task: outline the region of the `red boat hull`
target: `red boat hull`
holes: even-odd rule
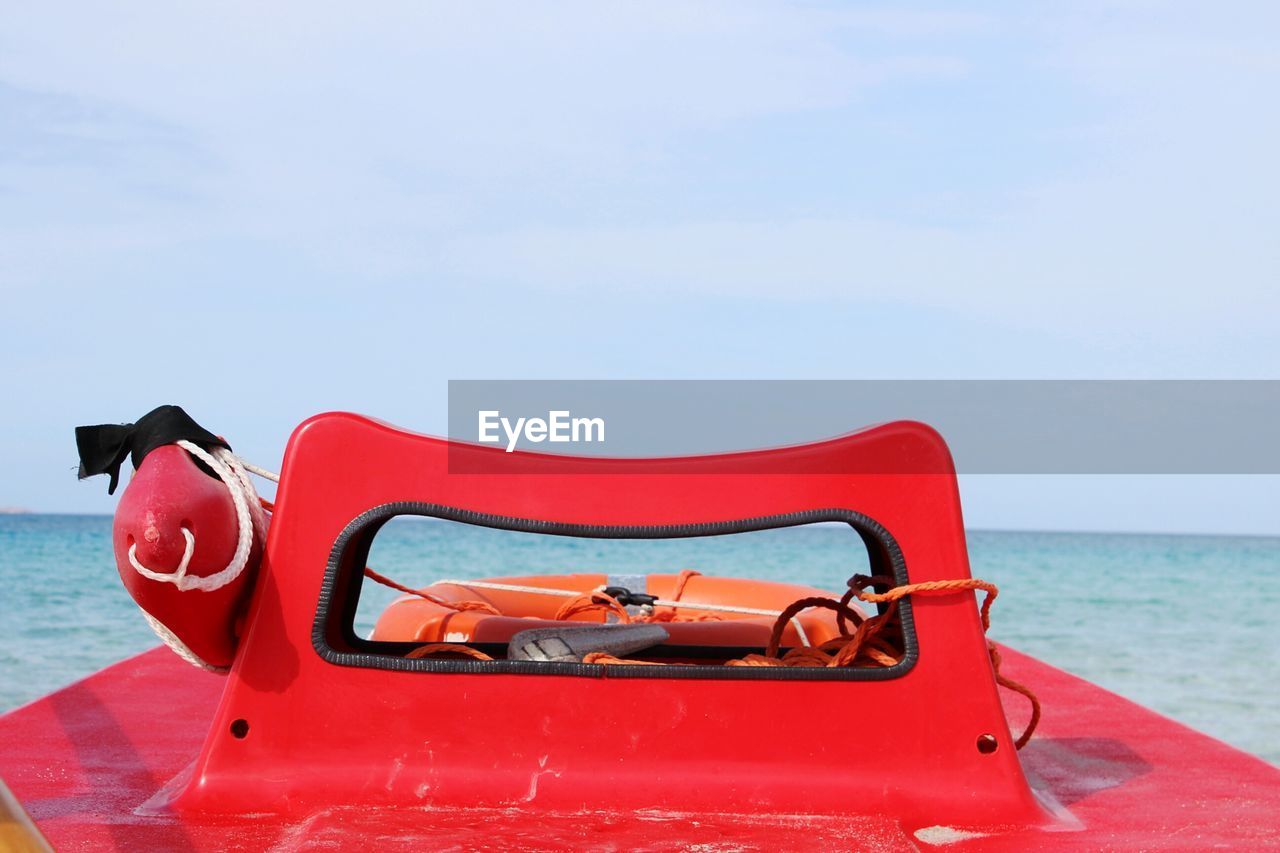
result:
[[[1002,675],[1035,688],[1047,711],[1034,739],[1019,753],[1009,730],[1025,723],[1022,696],[1001,696],[974,594],[953,587],[970,579],[959,496],[946,444],[924,424],[896,422],[816,444],[742,454],[667,460],[574,459],[454,445],[351,415],[313,417],[296,431],[287,449],[265,556],[231,672],[224,682],[160,653],[144,654],[0,719],[0,772],[58,846],[293,848],[335,841],[346,847],[685,848],[700,845],[763,849],[962,847],[1039,848],[1254,847],[1275,842],[1275,816],[1280,814],[1280,770],[1066,674],[1009,652]],[[605,539],[709,536],[819,521],[844,522],[862,538],[873,575],[942,591],[898,602],[903,654],[883,668],[630,666],[409,658],[393,644],[364,641],[350,626],[372,537],[387,518],[410,513],[512,530]]]
[[[194,819],[148,808],[157,791],[183,775],[200,748],[225,681],[189,667],[163,648],[124,661],[0,718],[0,772],[56,849],[295,849],[338,842],[344,847],[682,849],[698,845],[739,849],[930,849],[934,841],[948,850],[1103,849],[1253,849],[1279,844],[1276,816],[1280,815],[1280,769],[1050,666],[1006,649],[1005,668],[1014,679],[1035,685],[1048,710],[1035,739],[1018,755],[1037,793],[1060,805],[1070,816],[1060,829],[995,829],[957,826],[904,826],[894,817],[860,814],[856,802],[840,817],[759,812],[749,801],[726,813],[633,812],[611,809],[607,801],[586,812],[542,808],[536,798],[513,808],[385,808],[333,806],[286,818],[259,814],[213,815]],[[1016,724],[1023,710],[1020,697],[1012,696],[1008,708]]]

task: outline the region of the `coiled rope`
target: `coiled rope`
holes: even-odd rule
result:
[[[980,608],[980,618],[984,635],[990,627],[990,611],[999,589],[992,583],[979,579],[958,579],[926,582],[890,587],[883,593],[868,591],[868,587],[892,585],[893,577],[855,575],[849,582],[849,588],[840,601],[817,597],[797,600],[778,615],[766,652],[725,662],[729,666],[749,666],[790,667],[892,666],[900,662],[904,655],[898,603],[908,595],[938,596],[977,590],[985,592]],[[801,611],[815,607],[835,610],[842,634],[818,647],[796,648],[779,657],[779,646],[787,621]],[[1041,708],[1039,700],[1030,689],[1000,673],[1001,657],[994,643],[988,640],[987,647],[997,684],[1025,696],[1031,706],[1031,716],[1025,729],[1015,741],[1015,747],[1020,750],[1030,739],[1040,720]],[[618,658],[602,652],[584,657],[584,662],[612,665],[648,664],[653,662]],[[882,614],[867,618],[849,605],[854,598],[867,603],[889,604]],[[846,620],[852,621],[855,627],[851,635]]]

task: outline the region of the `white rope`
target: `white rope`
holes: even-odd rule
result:
[[[226,485],[236,511],[238,532],[236,549],[226,567],[215,574],[204,576],[186,574],[195,548],[195,535],[185,527],[179,528],[187,540],[183,556],[177,568],[171,573],[157,572],[141,564],[136,557],[137,542],[131,544],[128,553],[130,564],[143,576],[159,582],[173,583],[180,591],[196,590],[212,592],[234,581],[246,567],[252,549],[256,520],[249,507],[249,501],[258,502],[258,497],[241,461],[226,448],[215,448],[211,454],[192,442],[181,440],[175,443],[207,465]]]
[[[488,589],[565,597],[575,597],[584,594],[580,591],[481,581],[452,579],[443,579],[435,582],[431,586],[446,584],[470,588]],[[660,599],[655,599],[652,606],[755,615],[778,617],[782,611],[716,604],[708,604]],[[804,646],[809,647],[810,643],[797,614],[790,620]],[[604,587],[599,587],[592,591],[603,592]]]
[[[140,611],[149,625],[158,637],[173,651],[184,660],[191,664],[207,671],[222,674],[229,672],[229,667],[217,667],[209,664],[200,658],[165,625],[145,610],[139,607]]]
[[[275,483],[279,483],[279,474],[252,464],[239,457],[234,457],[245,470],[258,476]]]
[[[195,540],[194,534],[184,526],[179,529],[187,541],[183,555],[177,568],[171,573],[156,572],[142,565],[136,558],[137,542],[131,543],[128,552],[128,558],[134,569],[145,577],[156,581],[173,583],[181,589],[185,589],[184,584],[189,563],[194,552]]]

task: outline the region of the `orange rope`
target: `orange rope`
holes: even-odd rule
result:
[[[725,662],[729,666],[777,666],[792,667],[891,666],[901,662],[904,653],[900,646],[901,628],[897,603],[909,595],[944,595],[980,589],[986,594],[980,606],[980,617],[984,633],[989,628],[991,607],[998,594],[997,586],[981,579],[956,579],[924,582],[888,588],[884,593],[866,592],[867,586],[892,584],[893,578],[856,575],[849,582],[849,590],[840,601],[818,597],[801,599],[788,606],[777,618],[765,654],[754,654]],[[824,608],[836,611],[842,635],[816,647],[797,647],[778,657],[782,635],[788,623],[802,611],[811,608]],[[1023,733],[1015,741],[1015,747],[1020,750],[1030,739],[1040,720],[1041,706],[1031,689],[1000,674],[1001,657],[994,643],[988,640],[988,651],[997,683],[1026,697],[1031,705],[1031,717]],[[607,664],[648,665],[656,662],[625,659],[600,653],[587,656],[584,662]],[[885,603],[889,606],[879,615],[868,617],[849,606],[853,598],[869,603]],[[856,626],[852,634],[848,634],[846,619]]]
[[[714,612],[700,611],[690,615],[679,614],[675,608],[667,608],[650,614],[641,614],[633,617],[633,622],[644,623],[692,622],[715,621],[724,621],[726,617],[722,614]]]
[[[873,603],[898,601],[906,594],[943,594],[966,589],[982,590],[985,594],[980,607],[980,618],[984,633],[989,630],[991,608],[998,595],[998,589],[994,584],[978,579],[960,579],[927,582],[892,588],[881,594],[859,591],[854,594],[861,600]],[[997,684],[1022,695],[1030,702],[1031,716],[1025,729],[1015,742],[1015,747],[1020,750],[1030,739],[1039,722],[1041,715],[1041,706],[1038,698],[1031,689],[1001,674],[1000,670],[1002,659],[994,642],[988,641],[988,650]],[[857,583],[869,583],[875,580],[864,576],[855,576],[851,581],[851,592]]]
[[[989,615],[991,607],[998,595],[998,588],[992,583],[977,578],[929,581],[889,588],[885,593],[866,592],[865,587],[886,581],[893,582],[883,576],[870,577],[856,574],[850,581],[850,590],[857,599],[869,603],[895,602],[908,595],[948,594],[960,591],[979,589],[986,593],[980,609],[980,615],[984,631],[989,629]]]
[[[726,618],[723,614],[705,611],[697,611],[692,615],[683,615],[678,613],[678,607],[664,605],[662,610],[655,610],[652,614],[635,616],[633,621],[647,623],[722,621]],[[680,572],[676,580],[669,600],[679,602],[690,580],[694,577],[703,576],[700,571],[685,569]]]
[[[694,577],[701,576],[701,572],[685,569],[680,572],[675,583],[670,598],[673,601],[679,601],[689,581]]]
[[[449,643],[433,643],[424,645],[414,649],[404,656],[409,659],[417,659],[437,655],[454,654],[473,658],[477,660],[488,661],[495,660],[490,656],[477,649],[463,644]]]
[[[1037,696],[1027,687],[1002,675],[1000,669],[1002,659],[994,643],[988,640],[988,649],[997,683],[1028,698],[1031,708],[1031,716],[1025,729],[1015,742],[1015,748],[1019,750],[1023,748],[1030,739],[1038,724],[1041,716],[1041,706]]]
[[[560,622],[582,613],[603,611],[606,615],[611,613],[616,615],[620,624],[716,621],[722,621],[725,616],[714,612],[699,612],[693,615],[680,615],[674,606],[665,605],[662,610],[649,613],[632,614],[616,599],[601,590],[594,590],[568,600],[552,618]],[[682,594],[689,577],[696,576],[700,573],[685,569],[677,583],[677,595]]]
[[[601,590],[594,590],[566,601],[552,618],[558,621],[569,619],[573,616],[583,613],[601,611],[615,614],[621,624],[630,624],[633,620],[627,609],[614,598]]]
[[[440,606],[460,612],[473,611],[481,611],[493,615],[502,615],[500,611],[488,603],[481,601],[470,601],[452,602],[437,596],[405,586],[382,575],[371,568],[366,566],[363,571],[365,576],[378,583],[406,594],[417,596]]]
[[[666,665],[659,662],[628,659],[619,658],[608,653],[602,652],[592,652],[583,657],[583,663],[594,664],[615,664],[638,665],[650,665],[659,666]]]

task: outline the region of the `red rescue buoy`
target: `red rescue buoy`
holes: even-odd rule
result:
[[[200,470],[186,448],[168,444],[149,453],[128,484],[114,516],[113,543],[118,568],[124,584],[160,638],[187,660],[210,669],[224,670],[230,667],[238,638],[235,630],[261,556],[266,521],[256,500],[246,501],[250,524],[247,551],[240,541],[241,524],[231,491],[240,486],[233,471],[231,485]]]
[[[112,544],[122,582],[157,635],[185,660],[211,671],[227,672],[235,656],[240,620],[248,604],[265,541],[267,519],[246,472],[224,441],[203,430],[176,407],[161,407],[135,424],[82,428],[76,432],[82,459],[81,476],[109,472],[114,487],[120,463],[132,452],[136,470],[122,496],[114,516]]]

